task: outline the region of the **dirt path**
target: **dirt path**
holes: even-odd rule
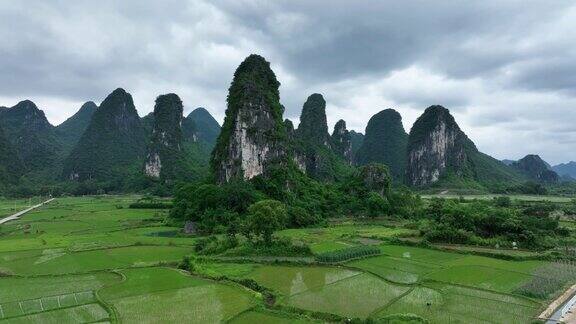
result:
[[[18,219],[21,216],[29,212],[50,202],[56,198],[51,198],[37,205],[33,206],[29,208],[7,217],[0,219],[0,225],[12,220]]]

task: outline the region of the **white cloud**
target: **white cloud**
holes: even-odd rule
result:
[[[227,92],[235,67],[250,53],[259,53],[269,60],[281,84],[281,99],[286,108],[286,115],[297,124],[303,102],[311,93],[320,92],[326,97],[330,129],[338,119],[346,120],[349,128],[362,131],[372,115],[385,108],[395,108],[401,113],[406,131],[428,105],[441,104],[451,109],[460,125],[482,150],[498,158],[518,158],[529,153],[538,153],[553,163],[576,159],[572,152],[576,141],[576,127],[572,122],[576,116],[576,44],[572,41],[576,18],[576,6],[568,2],[483,1],[479,2],[380,1],[356,2],[333,0],[329,6],[323,1],[291,0],[270,2],[261,0],[129,1],[75,1],[5,0],[0,3],[0,105],[10,106],[23,99],[34,100],[54,124],[61,123],[89,99],[99,104],[114,88],[121,87],[132,93],[140,116],[152,111],[156,95],[175,92],[183,99],[186,113],[199,106],[205,106],[219,121],[223,121]]]

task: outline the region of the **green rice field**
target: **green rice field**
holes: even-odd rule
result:
[[[193,274],[176,268],[185,255],[195,257],[194,246],[199,237],[181,235],[178,228],[165,226],[166,210],[129,209],[128,205],[138,198],[131,196],[94,197],[61,198],[16,220],[0,225],[0,323],[92,323],[101,322],[124,323],[318,323],[352,318],[381,320],[398,323],[530,323],[550,300],[531,298],[518,294],[520,287],[540,277],[538,270],[550,264],[544,261],[511,261],[469,254],[381,243],[378,238],[406,237],[413,234],[412,230],[388,226],[347,224],[322,228],[284,230],[277,234],[310,245],[313,253],[324,253],[363,244],[377,244],[382,254],[335,265],[323,265],[287,262],[282,264],[268,263],[248,258],[238,262],[215,258],[203,259]],[[270,301],[262,292],[242,283],[247,280],[256,283],[274,295],[274,307],[270,308]],[[0,209],[13,203],[5,200],[0,202]]]

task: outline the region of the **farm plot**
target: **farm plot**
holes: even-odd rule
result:
[[[120,281],[120,276],[110,273],[95,273],[95,274],[60,276],[52,276],[21,278],[0,278],[0,319],[9,320],[13,322],[24,322],[44,319],[48,321],[62,319],[67,316],[72,316],[68,320],[79,318],[90,320],[99,320],[108,317],[107,311],[102,314],[98,305],[82,307],[83,306],[97,303],[94,291],[107,285],[111,285]]]
[[[444,284],[434,283],[414,288],[412,291],[377,313],[374,317],[381,318],[397,314],[415,314],[433,323],[527,323],[531,321],[532,317],[538,310],[539,304],[524,298],[463,287]]]
[[[183,256],[191,252],[190,248],[167,246],[129,246],[131,247],[116,248],[77,252],[60,252],[52,257],[47,258],[42,254],[27,258],[20,258],[0,264],[0,268],[7,270],[15,274],[60,274],[84,272],[90,271],[122,268],[153,265],[159,262],[177,261],[181,260]]]
[[[247,291],[235,286],[217,283],[184,275],[176,270],[165,268],[142,268],[121,271],[126,278],[123,283],[107,288],[102,289],[100,296],[113,306],[118,313],[121,321],[126,323],[183,322],[214,323],[227,320],[255,305],[255,298]]]
[[[438,265],[423,263],[406,259],[384,256],[379,256],[350,262],[347,265],[367,271],[377,275],[389,281],[406,284],[410,284],[418,282],[422,277],[440,267]]]
[[[503,270],[487,266],[468,265],[462,266],[454,266],[443,269],[428,275],[427,278],[433,280],[471,286],[494,291],[506,293],[510,293],[514,291],[525,283],[531,280],[532,276],[524,273],[512,271]]]
[[[304,291],[304,292],[290,296],[287,301],[288,305],[295,307],[313,311],[329,313],[350,317],[366,318],[375,311],[407,292],[409,287],[393,285],[382,280],[370,274],[364,273],[323,286],[317,289]]]
[[[12,318],[5,320],[0,319],[0,323],[23,324],[36,323],[50,324],[73,323],[82,323],[105,322],[109,321],[109,315],[101,305],[97,304],[88,304],[75,307],[71,307],[38,313],[19,317]]]
[[[276,291],[285,296],[289,296],[306,291],[318,291],[322,290],[324,286],[329,285],[344,279],[362,274],[360,272],[342,268],[328,267],[301,267],[279,266],[258,266],[247,277],[256,281],[260,284],[268,288]]]
[[[84,198],[94,203],[87,203],[79,198],[59,198],[52,203],[30,213],[18,220],[1,225],[4,237],[0,242],[0,251],[11,251],[35,249],[60,248],[68,248],[76,250],[124,246],[137,243],[158,244],[174,243],[172,238],[158,237],[137,233],[123,234],[127,230],[140,227],[147,227],[161,223],[164,217],[165,211],[145,210],[138,210],[123,208],[129,204],[122,199],[102,199]]]
[[[24,300],[30,300],[52,296],[66,295],[75,292],[92,291],[119,282],[121,278],[118,274],[102,272],[101,273],[59,276],[47,276],[23,278],[11,277],[0,278],[0,303],[12,302],[16,302]]]

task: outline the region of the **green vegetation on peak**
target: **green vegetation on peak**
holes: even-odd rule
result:
[[[532,180],[542,183],[558,183],[560,179],[559,175],[555,171],[551,170],[550,166],[537,155],[530,154],[515,162],[513,162],[511,166],[519,171],[526,176]]]
[[[7,185],[16,183],[20,177],[24,172],[24,167],[20,159],[16,150],[12,145],[4,133],[0,125],[0,191],[1,193],[6,185]]]
[[[183,121],[182,128],[186,139],[195,142],[200,142],[202,143],[211,149],[213,148],[220,132],[220,125],[214,118],[205,108],[200,107],[193,110]]]
[[[182,102],[176,94],[166,94],[157,97],[154,109],[154,123],[151,137],[148,144],[146,161],[144,165],[144,173],[149,177],[162,180],[164,182],[171,182],[178,178],[179,173],[183,171],[183,143],[184,141],[181,127],[183,116],[183,109]]]
[[[80,109],[72,116],[56,127],[56,130],[59,138],[69,152],[76,144],[88,126],[94,113],[98,107],[94,102],[88,101],[82,105]]]
[[[296,132],[298,137],[303,141],[313,145],[319,145],[330,146],[326,113],[326,102],[321,94],[315,93],[308,97],[303,107],[300,117],[300,123]]]
[[[362,145],[365,136],[361,133],[357,132],[353,130],[350,130],[349,132],[351,139],[351,145],[352,149],[353,161],[357,160],[356,159],[356,156],[358,151]]]
[[[27,176],[36,181],[49,181],[54,179],[54,175],[58,173],[63,152],[63,148],[62,144],[58,138],[55,127],[50,124],[43,111],[38,108],[31,100],[24,100],[11,108],[0,110],[0,126],[2,127],[6,137],[11,143],[14,149],[16,150],[26,169]]]
[[[64,163],[64,170],[62,174],[63,179],[77,180],[116,181],[123,182],[127,174],[134,172],[143,161],[146,148],[145,132],[140,119],[134,106],[132,96],[120,87],[106,97],[94,114],[88,127]]]
[[[352,165],[353,158],[351,137],[350,133],[346,127],[346,122],[341,119],[334,125],[334,130],[331,136],[331,148],[337,155],[348,163]]]
[[[300,118],[300,123],[294,137],[293,144],[295,155],[302,169],[311,177],[317,180],[331,182],[338,179],[342,179],[351,173],[349,159],[347,160],[345,154],[351,151],[347,138],[345,126],[342,121],[338,126],[344,129],[335,129],[336,138],[333,139],[329,136],[325,109],[326,103],[321,94],[316,93],[309,96],[303,107]]]
[[[559,164],[552,167],[552,170],[562,177],[570,178],[575,181],[576,177],[576,162],[572,161],[571,161],[567,163],[563,163]]]
[[[286,146],[287,136],[282,117],[283,109],[280,103],[279,88],[280,84],[270,67],[270,63],[260,56],[253,54],[245,59],[235,71],[227,99],[226,117],[211,158],[211,167],[214,175],[219,183],[228,182],[235,178],[249,179],[261,174],[265,174],[270,164],[286,163]]]
[[[401,116],[395,109],[386,109],[371,117],[366,128],[366,133],[363,139],[362,145],[358,150],[356,154],[356,164],[361,165],[365,165],[371,163],[381,163],[386,165],[390,168],[394,181],[401,183],[404,177],[406,160],[406,155],[408,136],[403,128]]]

